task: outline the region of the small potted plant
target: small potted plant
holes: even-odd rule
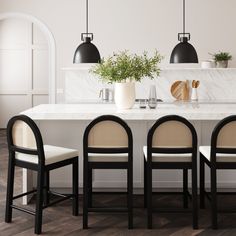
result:
[[[160,75],[160,69],[159,65],[163,57],[156,51],[152,57],[148,56],[147,52],[145,52],[141,55],[131,54],[127,51],[122,51],[118,53],[115,53],[111,56],[106,59],[102,59],[100,63],[91,68],[91,72],[99,76],[104,82],[111,83],[115,83],[115,97],[114,95],[116,106],[120,109],[129,109],[133,107],[135,100],[135,82],[139,82],[145,77],[152,79]]]
[[[220,68],[227,68],[228,66],[228,61],[231,60],[232,60],[232,55],[229,54],[231,53],[225,52],[218,52],[220,53],[210,54],[213,56],[213,60],[215,61],[217,67]]]

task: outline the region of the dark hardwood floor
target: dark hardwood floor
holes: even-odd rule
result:
[[[198,235],[203,236],[232,235],[236,235],[236,214],[219,214],[219,230],[210,230],[210,223],[209,204],[205,210],[200,210],[199,217],[199,230],[192,230],[191,214],[184,214],[182,213],[154,214],[153,221],[154,230],[146,230],[146,211],[142,208],[143,200],[143,196],[134,196],[134,230],[127,230],[127,214],[90,214],[89,219],[89,225],[91,228],[87,230],[82,230],[82,203],[80,197],[80,214],[78,218],[71,215],[71,202],[67,201],[44,210],[43,223],[43,235],[53,235],[57,236],[62,235],[79,235],[83,236],[96,235],[126,236],[158,235],[165,236],[169,235],[174,236],[181,236]],[[21,236],[33,235],[34,229],[34,217],[18,211],[13,210],[13,221],[10,225],[4,222],[7,164],[8,160],[5,130],[0,130],[0,236],[10,236],[14,235]],[[159,194],[154,196],[154,201],[155,205],[166,206],[182,206],[182,197],[179,195],[173,195],[169,196]],[[95,204],[125,204],[125,199],[124,195],[110,195],[97,194],[94,198]],[[219,204],[228,207],[236,206],[236,196],[219,196]],[[21,169],[16,169],[15,188],[15,193],[21,193]],[[29,205],[30,209],[34,207],[34,201]],[[21,204],[20,199],[17,204]]]

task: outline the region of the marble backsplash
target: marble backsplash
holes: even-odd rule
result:
[[[160,77],[153,80],[145,78],[141,83],[137,82],[136,85],[136,98],[148,98],[150,85],[156,85],[157,93],[157,97],[163,100],[174,100],[170,92],[170,88],[173,82],[177,80],[190,80],[188,81],[197,80],[201,81],[198,90],[198,98],[204,100],[236,100],[236,69],[232,68],[224,69],[200,69],[196,68],[192,69],[184,69],[162,69]],[[105,87],[113,89],[113,85],[103,83],[97,78],[93,74],[89,73],[89,67],[77,67],[75,68],[63,68],[65,77],[64,86],[64,99],[65,103],[76,103],[84,101],[90,101],[99,100],[99,90]]]

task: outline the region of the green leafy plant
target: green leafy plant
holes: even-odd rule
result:
[[[211,56],[212,54],[213,59],[215,62],[226,61],[232,60],[232,55],[229,54],[231,53],[225,52],[218,52],[220,53],[210,54]]]
[[[155,76],[159,76],[161,70],[159,66],[160,63],[163,58],[157,50],[152,57],[148,57],[147,52],[143,52],[143,55],[131,54],[127,51],[122,51],[118,53],[115,53],[111,56],[106,59],[102,59],[100,63],[91,68],[90,72],[91,72],[97,75],[104,81],[110,83],[119,82],[136,81],[140,82],[142,78],[147,77],[154,79]]]

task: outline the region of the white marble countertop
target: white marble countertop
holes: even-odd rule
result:
[[[126,120],[155,120],[165,115],[169,115],[174,114],[182,116],[190,120],[218,120],[222,119],[227,116],[231,115],[236,114],[236,102],[232,101],[224,102],[220,101],[212,102],[201,101],[197,102],[164,102],[158,103],[156,109],[149,109],[148,107],[145,109],[140,109],[137,103],[132,109],[124,110],[118,110],[114,104],[89,103],[77,104],[43,104],[32,108],[20,113],[26,115],[30,117],[35,120],[91,120],[101,115],[110,114],[118,116]]]

